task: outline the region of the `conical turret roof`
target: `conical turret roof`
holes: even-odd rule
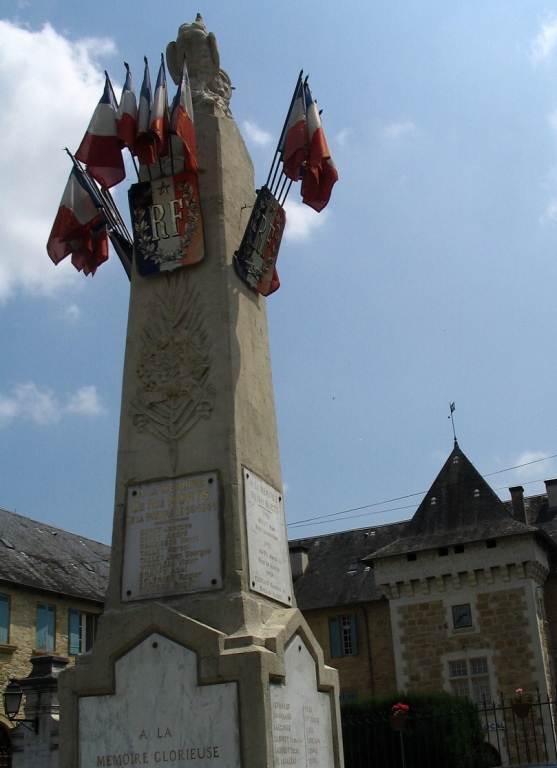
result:
[[[445,546],[452,544],[493,538],[523,533],[535,533],[537,529],[514,519],[503,503],[464,454],[455,439],[454,448],[411,520],[407,523],[401,538],[375,553],[372,557],[378,557]]]

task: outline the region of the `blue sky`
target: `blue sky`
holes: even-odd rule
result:
[[[222,64],[236,88],[230,105],[255,163],[257,185],[265,180],[297,75],[303,67],[323,114],[323,124],[341,177],[327,209],[319,215],[301,205],[297,187],[290,192],[287,230],[278,261],[282,288],[267,301],[286,508],[291,538],[410,517],[453,446],[448,403],[456,401],[455,422],[460,446],[483,475],[535,461],[487,478],[504,499],[508,487],[522,482],[527,495],[543,491],[543,480],[557,476],[556,348],[557,224],[557,19],[548,3],[522,0],[450,4],[433,0],[391,3],[333,2],[217,2],[147,4],[143,0],[87,3],[4,1],[0,23],[0,90],[3,95],[0,159],[0,506],[109,543],[111,534],[116,450],[129,283],[115,256],[88,280],[66,263],[54,268],[44,248],[70,168],[63,147],[76,150],[101,92],[105,68],[119,93],[128,61],[138,87],[146,54],[154,74],[160,54],[183,22],[193,21],[198,10],[218,40]],[[131,176],[115,192],[123,212]],[[333,519],[298,527],[295,522],[331,514]]]

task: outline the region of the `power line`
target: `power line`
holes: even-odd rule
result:
[[[354,512],[406,499],[425,494],[428,491],[422,491],[402,496],[336,512],[304,519],[287,524],[287,528],[295,528],[303,526],[310,523],[316,524],[316,521],[330,522],[334,522],[333,518],[348,514]],[[510,471],[544,461],[557,458],[557,454],[532,460],[503,469],[482,475],[485,478]],[[357,515],[345,518],[342,520],[349,520],[370,515],[385,514],[389,512],[410,508],[414,505],[409,505],[404,507],[400,507],[366,513],[365,515]],[[526,481],[524,485],[531,484],[537,482],[543,482],[543,480]],[[501,490],[507,487],[503,486],[493,490]]]

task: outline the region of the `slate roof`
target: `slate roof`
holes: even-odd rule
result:
[[[401,537],[373,554],[371,558],[388,556],[445,546],[451,544],[482,540],[525,533],[541,533],[537,528],[515,520],[507,508],[463,453],[456,442],[454,448],[411,520],[407,522]],[[549,542],[548,537],[541,534]]]
[[[106,545],[0,508],[0,581],[12,583],[31,588],[97,601],[103,601],[108,581],[110,547]]]
[[[403,522],[289,541],[290,549],[306,547],[308,556],[308,565],[304,574],[294,580],[294,589],[298,608],[303,611],[365,602],[381,599],[381,592],[376,585],[372,564],[362,562],[363,558],[397,538],[404,526]]]

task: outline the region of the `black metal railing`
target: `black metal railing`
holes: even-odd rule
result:
[[[474,710],[467,701],[462,707],[457,699],[451,707],[429,708],[422,713],[418,708],[411,712],[401,729],[400,723],[392,723],[389,711],[369,711],[347,708],[342,710],[342,723],[345,761],[346,768],[486,768],[535,764],[557,765],[556,717],[557,703],[555,696],[542,697],[538,691],[531,701],[514,702],[501,696],[499,702],[485,701]]]

